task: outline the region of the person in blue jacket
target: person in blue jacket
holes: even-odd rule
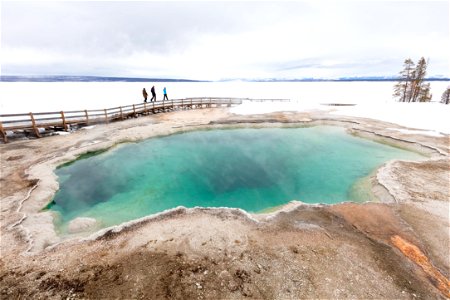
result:
[[[165,100],[169,100],[167,94],[166,87],[164,87],[163,91],[164,95],[163,102]]]

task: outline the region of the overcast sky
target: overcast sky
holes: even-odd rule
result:
[[[1,1],[1,75],[81,75],[200,79],[211,80],[234,78],[331,78],[347,76],[394,76],[400,71],[404,59],[410,57],[416,62],[421,56],[430,59],[428,74],[450,76],[449,1],[323,1],[308,1],[272,2],[240,1],[227,2],[209,1],[192,2],[154,1],[74,1],[27,2],[15,1]]]

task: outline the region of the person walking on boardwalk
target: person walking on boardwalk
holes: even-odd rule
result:
[[[163,91],[164,95],[163,102],[165,100],[169,100],[167,94],[166,87],[164,87]]]
[[[152,97],[150,101],[156,101],[156,95],[155,88],[153,85],[151,89]]]
[[[143,91],[142,91],[144,99],[144,102],[147,102],[147,99],[148,95],[145,88],[143,88]]]

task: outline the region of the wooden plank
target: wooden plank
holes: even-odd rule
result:
[[[36,118],[34,113],[35,121],[37,123],[42,123],[44,121],[53,121],[58,120],[61,124],[61,117],[60,113],[58,113],[59,115],[54,117],[44,118]]]
[[[34,118],[33,113],[30,112],[29,114],[31,119],[32,125],[32,127],[35,133],[36,137],[40,138],[41,136],[37,127],[36,128],[36,123]]]
[[[17,126],[12,126],[4,127],[2,128],[6,131],[9,130],[26,129],[33,129],[32,126],[28,125],[15,125]]]
[[[58,112],[43,112],[33,113],[34,116],[37,117],[35,116],[48,115],[58,115],[60,114],[59,110]]]
[[[67,114],[71,114],[80,113],[81,114],[85,111],[81,110],[78,110],[74,111],[65,111],[66,116]]]
[[[28,123],[30,122],[29,119],[29,114],[27,114],[28,118],[27,119],[11,120],[2,121],[3,124],[20,123],[24,123],[24,122]]]
[[[94,110],[88,110],[89,113],[93,112],[91,113],[99,112],[104,113],[104,110],[106,109],[98,109]]]
[[[7,117],[14,117],[27,116],[28,118],[29,114],[30,113],[22,113],[18,114],[1,114],[0,117],[4,118]]]
[[[62,111],[59,113],[61,114],[62,124],[65,131],[68,131],[68,127],[66,122],[64,112]]]
[[[89,120],[88,111],[87,110],[83,111],[85,112],[86,125],[89,125]]]
[[[86,119],[86,118],[82,117],[84,118],[71,119],[67,119],[66,117],[66,124],[69,125],[73,124],[75,125],[82,124],[86,124],[87,126]]]

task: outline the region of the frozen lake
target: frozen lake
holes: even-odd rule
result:
[[[162,90],[166,86],[169,99],[176,99],[192,97],[234,97],[268,99],[290,99],[297,102],[306,103],[338,103],[375,104],[386,104],[394,101],[392,97],[394,82],[238,82],[231,82],[139,82],[0,82],[0,114],[69,110],[102,109],[139,103],[143,101],[142,90],[145,87],[149,93],[151,85],[155,85],[158,100],[162,99],[163,95]],[[433,95],[433,101],[439,101],[443,92],[450,83],[446,81],[432,81],[431,86],[431,91]]]

